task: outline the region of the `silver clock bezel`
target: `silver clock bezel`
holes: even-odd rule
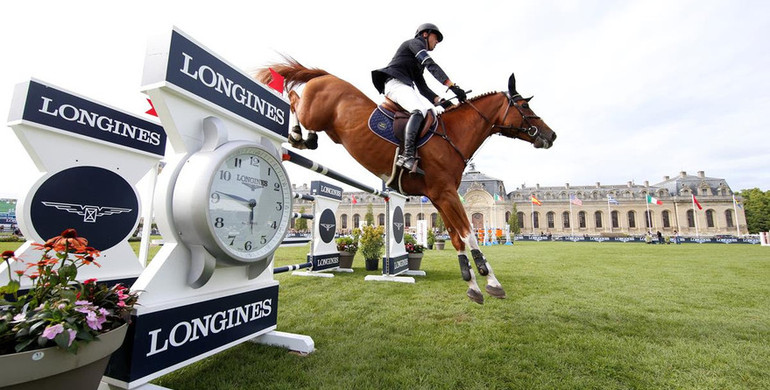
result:
[[[285,168],[274,152],[257,143],[245,141],[233,141],[225,143],[211,151],[198,152],[189,157],[181,171],[174,190],[174,215],[181,239],[188,245],[202,245],[220,264],[235,265],[248,265],[270,258],[287,234],[290,222],[292,203],[291,184]],[[230,250],[229,246],[219,239],[211,223],[211,214],[209,198],[215,175],[222,164],[234,155],[246,153],[252,149],[257,150],[263,154],[263,158],[275,171],[284,187],[282,197],[285,205],[276,234],[252,256],[243,256]]]

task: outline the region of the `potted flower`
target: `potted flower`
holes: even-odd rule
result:
[[[428,230],[427,237],[427,245],[428,249],[434,249],[435,237],[433,230]]]
[[[445,246],[445,240],[444,236],[440,236],[435,238],[434,249],[439,250],[444,250]]]
[[[10,260],[20,261],[12,250],[1,254],[8,268],[9,284],[0,288],[0,365],[5,373],[0,378],[2,389],[27,388],[64,388],[97,389],[111,354],[122,344],[137,296],[122,285],[107,286],[92,279],[81,282],[76,280],[78,268],[88,265],[100,265],[94,260],[101,255],[98,250],[87,246],[87,239],[78,236],[74,229],[67,229],[60,235],[49,240],[44,244],[32,244],[43,253],[40,260],[27,264],[27,271],[16,271],[17,279],[12,276]],[[31,287],[25,292],[20,291],[22,277],[31,280]]]
[[[411,235],[407,234],[405,237],[405,248],[408,254],[408,270],[419,270],[421,265],[421,261],[423,257],[425,248],[423,245],[417,243],[415,238]]]
[[[358,238],[361,232],[357,229],[354,229],[352,236],[343,236],[336,239],[337,249],[339,252],[339,267],[345,269],[351,269],[355,255],[358,250]]]
[[[364,257],[366,266],[366,270],[377,270],[384,246],[384,226],[375,226],[367,225],[362,228],[362,234],[360,240],[360,249]]]

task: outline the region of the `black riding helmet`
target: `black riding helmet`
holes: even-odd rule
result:
[[[419,26],[415,34],[415,37],[419,37],[422,33],[426,31],[436,33],[436,34],[438,38],[438,42],[441,42],[443,39],[443,35],[435,24],[429,23],[424,23]]]

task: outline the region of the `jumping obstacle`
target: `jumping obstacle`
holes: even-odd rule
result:
[[[415,283],[414,278],[401,275],[425,275],[424,271],[408,271],[408,256],[404,244],[404,233],[405,223],[403,210],[407,198],[399,193],[388,191],[379,190],[360,182],[332,169],[326,167],[294,152],[283,149],[283,160],[310,170],[384,199],[386,203],[386,237],[385,254],[382,260],[382,266],[383,272],[381,276],[371,275],[366,276],[365,280],[402,282],[407,283]],[[320,234],[314,234],[313,245],[323,246],[319,240]],[[336,219],[333,214],[327,214],[326,220],[330,220],[336,228]],[[319,227],[321,217],[313,225]],[[341,199],[341,189],[339,189],[339,197],[337,205]]]

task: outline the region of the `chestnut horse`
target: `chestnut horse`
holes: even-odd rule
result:
[[[497,134],[530,142],[537,148],[550,148],[557,136],[529,107],[529,98],[522,98],[515,90],[515,79],[512,73],[509,79],[508,91],[488,93],[471,99],[447,110],[439,117],[439,125],[432,137],[419,150],[419,164],[426,174],[422,175],[404,173],[400,181],[401,192],[411,195],[425,195],[439,212],[446,226],[457,252],[463,278],[468,284],[467,296],[481,305],[484,299],[467,256],[466,248],[470,248],[472,257],[480,274],[487,277],[486,291],[493,297],[505,298],[505,292],[480,249],[458,194],[458,190],[464,169],[476,151],[489,136]],[[342,145],[364,167],[386,182],[391,176],[397,148],[368,129],[367,120],[377,105],[351,84],[320,69],[307,68],[289,57],[286,62],[269,66],[284,78],[289,91],[290,107],[300,125],[311,131],[324,131],[334,142]],[[304,148],[300,128],[296,126],[289,138],[291,146]],[[263,68],[254,77],[266,84],[273,80],[269,68]],[[304,84],[301,98],[292,87]]]

